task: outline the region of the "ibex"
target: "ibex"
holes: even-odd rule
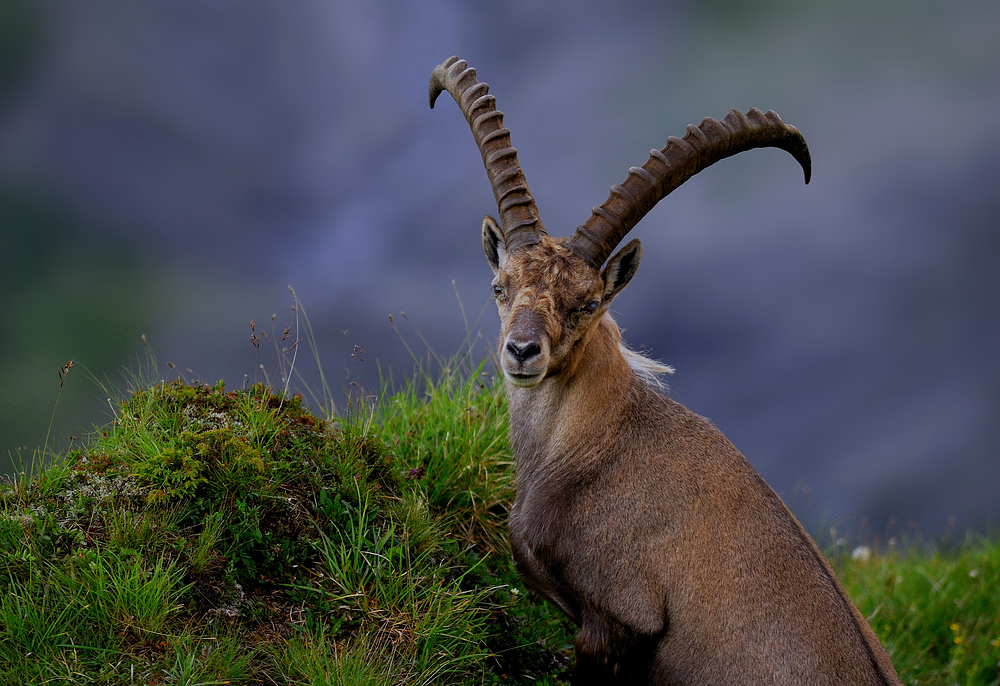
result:
[[[454,97],[473,131],[497,201],[502,228],[489,216],[482,223],[482,245],[495,276],[492,285],[501,323],[500,361],[509,398],[510,439],[516,462],[516,497],[509,516],[510,546],[525,585],[555,605],[578,625],[572,684],[754,684],[839,685],[901,684],[887,653],[843,589],[827,561],[794,516],[734,446],[712,424],[661,393],[656,374],[669,370],[627,349],[607,309],[636,272],[642,251],[637,239],[611,255],[623,238],[658,201],[699,171],[724,158],[753,148],[776,147],[789,153],[801,164],[808,184],[812,162],[803,136],[773,113],[730,111],[722,122],[707,118],[680,139],[673,137],[641,167],[636,168],[568,239],[547,236],[494,99],[465,61],[452,57],[434,70],[429,87],[430,107],[444,89]]]

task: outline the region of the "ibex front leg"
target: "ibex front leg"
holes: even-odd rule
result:
[[[581,619],[581,628],[575,640],[576,661],[571,682],[573,686],[622,685],[648,685],[654,656],[659,637],[643,635],[608,617],[590,611],[584,613]]]

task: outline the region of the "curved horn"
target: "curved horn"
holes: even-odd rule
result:
[[[624,183],[612,187],[610,196],[602,205],[593,209],[592,216],[568,239],[566,246],[598,269],[625,236],[657,203],[696,173],[729,156],[760,147],[776,147],[790,153],[803,168],[806,183],[810,181],[811,163],[807,145],[801,133],[794,127],[784,124],[776,113],[770,111],[765,114],[753,107],[745,116],[733,108],[721,122],[706,117],[698,127],[689,125],[683,139],[670,137],[662,150],[652,150],[650,158],[642,167],[631,167]]]
[[[442,91],[446,90],[452,95],[468,122],[480,151],[496,198],[508,251],[536,243],[545,232],[517,158],[516,149],[511,147],[509,130],[502,125],[503,113],[495,109],[495,98],[488,94],[488,84],[477,81],[475,69],[467,67],[466,61],[451,57],[433,70],[429,86],[429,102],[431,109]]]

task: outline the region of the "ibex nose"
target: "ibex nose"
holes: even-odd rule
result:
[[[537,341],[517,342],[513,340],[508,340],[506,347],[507,350],[518,363],[523,363],[541,353],[541,346]]]

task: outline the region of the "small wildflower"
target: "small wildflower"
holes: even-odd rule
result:
[[[425,468],[421,466],[422,467],[411,468],[409,475],[406,478],[406,480],[419,480],[424,476],[425,472]]]
[[[870,547],[862,545],[857,547],[852,551],[851,556],[852,560],[867,561],[871,556],[872,551]]]

